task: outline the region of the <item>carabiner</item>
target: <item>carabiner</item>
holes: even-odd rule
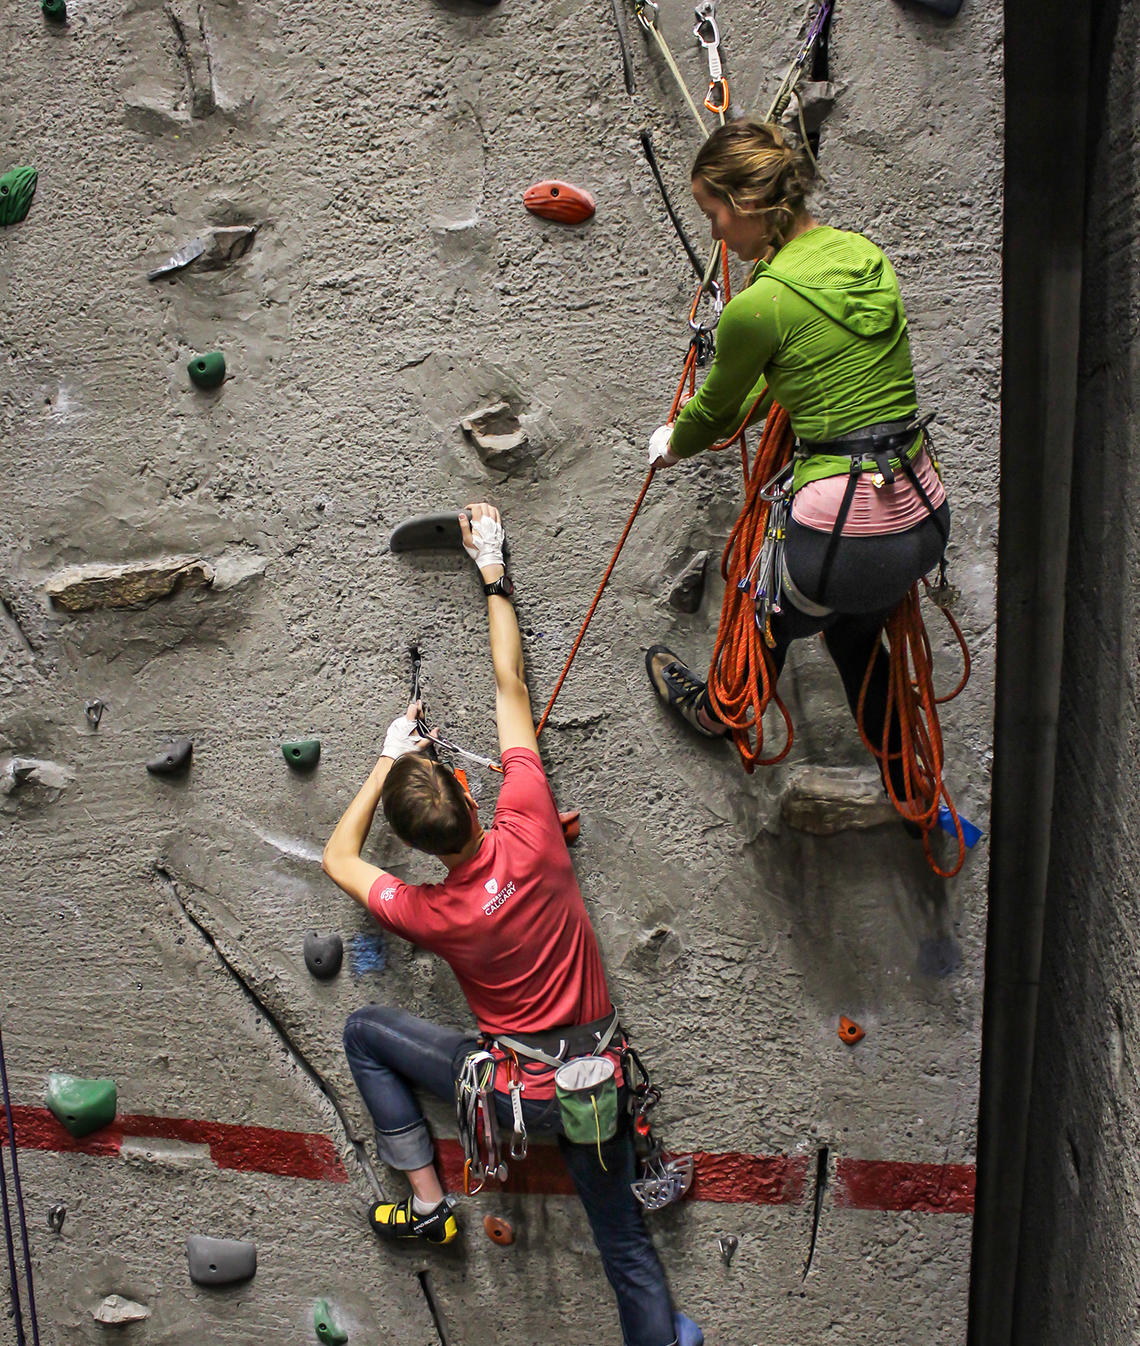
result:
[[[693,32],[703,47],[716,49],[720,43],[720,35],[715,16],[716,12],[716,0],[705,0],[696,6],[694,12],[696,21]]]
[[[714,114],[721,115],[727,111],[729,102],[729,94],[727,80],[723,77],[711,81],[704,102],[705,108]]]
[[[657,19],[659,15],[659,5],[653,0],[638,0],[636,13],[638,21],[645,30],[649,31],[657,27]],[[647,11],[652,13],[652,18],[646,18]]]

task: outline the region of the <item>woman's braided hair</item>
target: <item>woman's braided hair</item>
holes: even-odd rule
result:
[[[709,191],[740,215],[768,215],[772,217],[773,235],[777,243],[782,243],[796,220],[804,211],[806,198],[814,182],[815,168],[810,156],[803,148],[797,146],[781,128],[773,124],[741,119],[726,123],[710,135],[694,160],[691,177],[700,180]]]

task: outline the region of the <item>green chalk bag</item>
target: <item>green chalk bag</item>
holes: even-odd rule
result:
[[[605,1169],[601,1156],[601,1143],[613,1138],[617,1131],[618,1113],[618,1094],[613,1060],[603,1056],[587,1056],[569,1060],[555,1072],[555,1087],[565,1135],[572,1143],[597,1145],[599,1161]]]

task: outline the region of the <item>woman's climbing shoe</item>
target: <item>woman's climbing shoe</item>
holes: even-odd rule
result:
[[[666,647],[657,644],[647,651],[645,663],[648,675],[656,693],[669,708],[675,711],[702,736],[713,738],[722,736],[725,732],[724,725],[712,729],[702,722],[698,712],[703,710],[712,725],[719,725],[708,706],[706,685]]]
[[[695,1323],[680,1312],[675,1312],[673,1320],[674,1329],[676,1333],[676,1346],[703,1346],[704,1340],[703,1332]]]
[[[397,1241],[420,1239],[435,1244],[447,1244],[457,1237],[459,1228],[446,1198],[427,1214],[416,1214],[411,1206],[413,1198],[410,1194],[406,1200],[398,1204],[384,1203],[374,1205],[370,1212],[369,1222],[374,1231],[386,1240]]]

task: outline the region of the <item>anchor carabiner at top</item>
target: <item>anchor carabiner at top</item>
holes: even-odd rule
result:
[[[727,110],[729,101],[728,85],[723,75],[723,69],[719,51],[720,41],[719,29],[716,20],[716,0],[703,0],[694,10],[696,22],[692,31],[706,51],[709,69],[709,86],[704,102],[705,109],[722,116]]]
[[[638,0],[636,12],[637,18],[642,27],[648,31],[656,27],[659,14],[659,5],[653,0]]]

